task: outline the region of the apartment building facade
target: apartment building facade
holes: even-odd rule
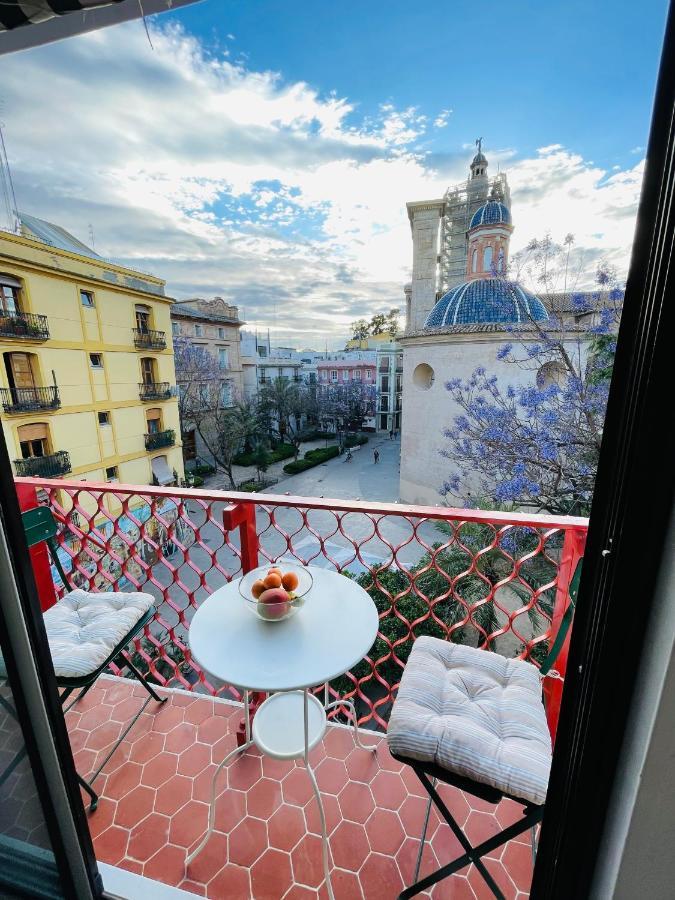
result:
[[[170,328],[171,299],[164,295],[165,281],[107,261],[58,226],[30,216],[21,216],[21,233],[0,232],[0,418],[16,475],[146,484],[172,482],[183,473]]]

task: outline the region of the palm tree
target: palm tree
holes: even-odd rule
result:
[[[309,413],[312,400],[306,385],[293,383],[283,376],[279,376],[263,387],[259,395],[259,408],[261,412],[267,419],[270,428],[277,432],[282,442],[286,440],[293,445],[296,459],[298,454],[301,441],[303,417]]]

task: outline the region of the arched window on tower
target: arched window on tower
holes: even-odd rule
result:
[[[474,248],[472,255],[472,271],[473,273],[477,272],[478,266],[478,250]]]
[[[503,273],[504,269],[504,252],[503,248],[500,248],[498,256],[498,260],[497,269],[498,273]]]
[[[491,272],[492,265],[493,259],[493,250],[492,246],[487,246],[484,251],[483,262],[483,270],[486,272]]]

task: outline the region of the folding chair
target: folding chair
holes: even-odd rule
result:
[[[552,748],[542,697],[541,679],[550,672],[563,644],[573,616],[581,570],[579,563],[570,587],[570,600],[553,645],[540,669],[526,661],[505,658],[497,654],[429,637],[417,638],[404,671],[388,725],[387,740],[392,757],[412,767],[429,796],[412,885],[399,894],[399,900],[407,900],[473,863],[496,898],[505,898],[481,858],[532,827],[534,856],[534,828],[543,818],[551,762]],[[438,780],[495,805],[506,797],[524,806],[521,819],[473,847],[436,790]],[[432,802],[463,848],[464,854],[417,881]]]
[[[149,594],[138,592],[108,592],[92,593],[72,588],[58,556],[57,525],[52,512],[48,507],[37,507],[21,514],[28,547],[46,542],[51,559],[68,593],[44,613],[44,620],[58,688],[62,688],[60,699],[63,705],[75,690],[81,689],[73,701],[64,708],[64,714],[82,698],[111,663],[128,668],[144,687],[149,696],[114,744],[88,782],[78,774],[78,782],[91,798],[90,811],[95,811],[99,798],[91,786],[152,699],[163,704],[168,698],[159,696],[123,651],[154,617],[154,598]],[[0,785],[5,782],[25,754],[23,748],[0,776]],[[16,716],[13,707],[0,695],[0,705],[10,715]]]

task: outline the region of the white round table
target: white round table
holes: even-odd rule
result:
[[[355,666],[369,651],[377,636],[378,614],[372,599],[356,582],[342,575],[309,566],[314,584],[295,616],[282,621],[262,621],[245,605],[235,580],[217,590],[200,605],[190,625],[188,639],[192,655],[201,667],[212,676],[244,690],[245,704],[246,741],[225,757],[213,776],[208,828],[202,842],[187,858],[188,865],[201,852],[213,831],[217,775],[230,760],[254,743],[264,752],[282,760],[302,756],[321,812],[324,870],[329,896],[333,897],[328,865],[327,838],[322,800],[308,756],[309,752],[323,737],[326,727],[326,709],[338,705],[350,708],[356,742],[360,747],[354,703],[345,699],[322,705],[309,689],[327,683]],[[250,691],[273,693],[256,711],[251,733],[249,711]]]

